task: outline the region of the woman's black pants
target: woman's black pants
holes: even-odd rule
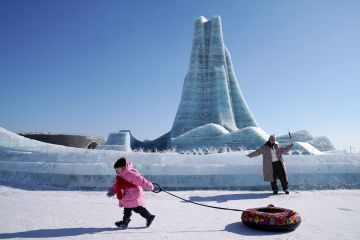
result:
[[[277,162],[272,162],[273,170],[273,182],[271,182],[271,186],[273,191],[278,191],[278,189],[276,179],[279,178],[282,186],[283,191],[288,190],[288,183],[286,175],[286,173],[282,164],[280,161],[275,161]]]

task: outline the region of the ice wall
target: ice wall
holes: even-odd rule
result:
[[[158,153],[127,152],[79,149],[43,143],[23,137],[0,128],[0,182],[27,184],[65,188],[88,189],[104,189],[110,185],[114,178],[113,163],[120,157],[124,156],[133,162],[138,170],[152,181],[156,182],[169,189],[260,189],[268,188],[268,183],[263,181],[262,172],[262,158],[246,158],[247,151],[200,155],[186,154],[181,154],[173,152]],[[332,188],[345,187],[360,188],[360,154],[324,154],[322,155],[290,155],[285,157],[291,188]]]
[[[117,157],[124,156],[132,161],[140,172],[152,181],[170,189],[263,189],[268,187],[268,183],[263,181],[262,170],[262,158],[248,159],[244,153],[225,153],[202,155],[192,155],[172,153],[129,153],[105,154],[95,151],[91,158],[82,159],[80,155],[76,155],[65,153],[44,153],[38,154],[1,152],[0,173],[0,180],[21,183],[52,186],[64,188],[95,189],[108,187],[114,179],[114,171],[112,166]],[[301,156],[291,155],[285,157],[289,179],[291,187],[296,189],[307,188],[360,188],[360,154],[330,154],[328,155],[317,155]]]

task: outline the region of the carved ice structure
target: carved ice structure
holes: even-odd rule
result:
[[[68,147],[41,142],[20,136],[0,127],[0,184],[28,184],[38,187],[45,186],[72,189],[105,189],[113,184],[115,173],[113,167],[114,162],[121,156],[131,160],[139,171],[150,180],[159,184],[166,189],[269,189],[268,183],[263,181],[262,170],[262,160],[261,156],[249,159],[246,155],[250,151],[242,151],[199,155],[170,152],[162,153],[124,152],[107,150],[87,149]],[[317,155],[296,155],[286,156],[286,162],[291,189],[304,189],[360,188],[360,153],[333,153]]]
[[[130,140],[130,131],[126,130],[121,130],[121,131],[110,133],[106,142],[104,145],[99,145],[95,148],[100,149],[110,150],[127,151],[131,151]]]
[[[171,132],[171,138],[175,138],[184,133],[195,128],[211,123],[219,125],[231,132],[247,127],[258,127],[243,97],[235,76],[231,60],[230,54],[225,45],[223,39],[221,21],[220,17],[216,16],[209,22],[203,17],[198,18],[195,23],[194,37],[192,49],[189,69],[185,78],[181,100]]]
[[[268,136],[263,130],[259,128],[246,103],[239,86],[234,72],[230,54],[224,43],[222,29],[221,20],[219,16],[215,16],[211,21],[207,21],[203,16],[196,20],[189,69],[184,82],[181,99],[175,119],[170,134],[170,146],[180,150],[185,150],[193,148],[201,148],[212,147],[217,148],[226,146],[237,149],[241,147],[253,149],[261,145],[267,140]]]
[[[266,142],[269,135],[260,128],[247,105],[236,78],[232,63],[230,54],[224,43],[220,16],[216,16],[209,21],[201,16],[195,22],[192,47],[189,68],[184,81],[181,99],[171,130],[153,141],[140,141],[133,136],[130,131],[126,130],[129,135],[131,149],[157,150],[174,149],[178,151],[187,151],[195,149],[208,150],[212,149],[220,150],[229,148],[233,150],[246,149],[256,149]],[[293,134],[293,138],[289,139],[288,135],[281,136],[277,139],[282,146],[294,142],[294,147],[290,154],[300,155],[305,154],[319,154],[323,151],[335,150],[333,146],[327,137],[314,138],[308,132],[300,131]],[[116,145],[108,144],[98,147],[105,149],[129,149],[128,141],[124,141],[127,145],[121,146],[119,141]]]
[[[322,154],[321,153],[321,152],[330,151],[336,150],[334,146],[327,137],[324,136],[320,137],[313,137],[308,131],[304,130],[300,130],[295,132],[291,133],[291,140],[289,136],[290,135],[284,135],[277,137],[277,142],[281,145],[287,145],[291,143],[294,143],[294,147],[290,153],[296,155]]]

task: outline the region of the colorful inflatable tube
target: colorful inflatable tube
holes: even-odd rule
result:
[[[301,218],[299,214],[295,211],[288,209],[275,207],[272,205],[268,205],[270,206],[260,208],[256,208],[248,209],[244,211],[241,217],[243,223],[252,228],[269,231],[293,231],[299,226],[301,222]]]

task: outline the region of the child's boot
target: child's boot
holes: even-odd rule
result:
[[[149,227],[152,223],[155,217],[155,215],[151,215],[151,216],[147,218],[146,223],[146,227]]]
[[[153,215],[145,208],[141,206],[142,207],[139,207],[135,210],[133,211],[135,211],[140,214],[140,215],[146,219],[146,227],[149,227],[152,223],[155,217],[155,215]]]
[[[129,219],[125,219],[127,220],[123,220],[121,221],[115,222],[115,225],[122,230],[124,230],[128,228],[128,225],[131,220]]]

